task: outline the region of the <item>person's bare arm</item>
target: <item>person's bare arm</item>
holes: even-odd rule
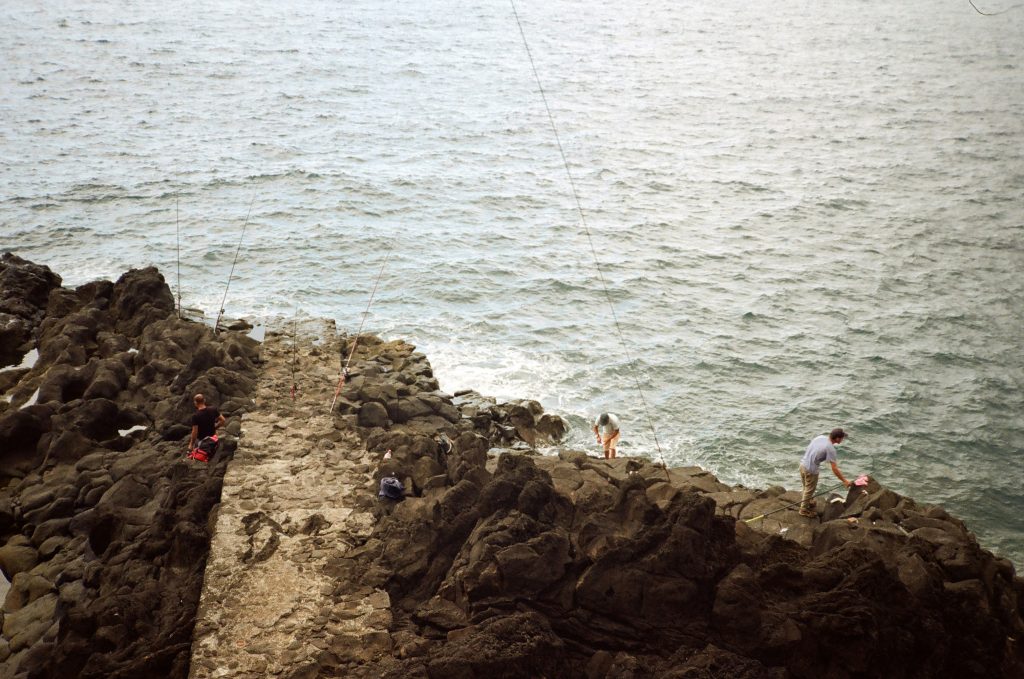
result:
[[[830,462],[831,467],[833,472],[838,479],[842,482],[845,487],[849,487],[851,484],[843,475],[840,470],[836,462]]]
[[[190,451],[194,449],[197,440],[198,432],[198,425],[193,425],[191,430],[188,448]]]
[[[218,413],[218,417],[216,421],[215,422],[215,429],[217,429],[221,427],[225,424],[226,421],[223,415]]]

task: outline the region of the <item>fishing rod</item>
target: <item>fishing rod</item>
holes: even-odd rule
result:
[[[602,270],[598,259],[597,252],[585,215],[571,170],[540,78],[514,0],[510,0],[512,9],[547,115],[567,176],[578,214],[593,257],[596,271],[609,307],[615,328],[623,350],[623,354],[632,374],[654,441],[661,462],[666,474],[666,479],[671,482],[652,416],[637,373],[636,364],[630,353]]]
[[[997,16],[1005,13],[1017,8],[1024,7],[1024,4],[1017,4],[1009,7],[1000,11],[994,12],[985,12],[979,9],[975,4],[973,0],[968,0],[971,5],[978,14],[985,16]]]
[[[394,245],[392,242],[383,261],[368,300],[367,306],[363,313],[361,322],[352,343],[346,362],[342,367],[338,383],[330,407],[329,412],[333,412],[338,398],[349,373],[349,367],[357,346],[368,313],[387,263],[391,255]]]
[[[773,514],[786,510],[803,503],[802,499],[777,509],[759,515],[748,519],[743,520],[746,523],[751,523],[755,521],[763,519]],[[854,486],[862,486],[867,485],[869,475],[862,475],[849,485]],[[823,491],[811,496],[812,499],[816,498],[831,492],[846,484],[840,483]]]
[[[215,322],[214,333],[217,334],[220,321],[225,311],[224,305],[225,305],[229,287],[232,279],[234,270],[242,244],[253,205],[257,195],[255,190],[245,219],[233,262],[230,271],[221,305]]]
[[[177,316],[180,321],[181,315],[181,287],[180,264],[180,233],[179,210],[179,198],[176,193],[175,200],[176,228],[177,264]]]
[[[292,378],[291,395],[293,402],[296,400],[297,388],[296,374],[297,362],[297,318],[298,306],[296,302],[293,318],[292,331]]]

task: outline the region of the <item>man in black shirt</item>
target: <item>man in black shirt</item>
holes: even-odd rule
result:
[[[193,399],[196,409],[191,421],[192,427],[188,450],[193,451],[198,441],[215,434],[217,428],[222,427],[226,420],[217,409],[206,405],[203,394],[196,394]]]

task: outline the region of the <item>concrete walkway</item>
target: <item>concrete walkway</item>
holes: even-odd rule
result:
[[[243,417],[239,445],[225,477],[195,629],[190,678],[220,677],[315,676],[323,670],[342,671],[347,665],[390,650],[390,602],[385,591],[362,591],[328,572],[348,550],[361,544],[372,530],[373,516],[357,506],[367,507],[373,462],[354,433],[338,427],[328,411],[338,377],[340,348],[333,323],[321,322],[311,331],[306,327],[297,350],[297,400],[292,401],[293,350],[290,336],[268,335],[263,347],[264,371],[258,385],[255,408]]]

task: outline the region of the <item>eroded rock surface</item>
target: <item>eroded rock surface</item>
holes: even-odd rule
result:
[[[875,481],[842,497],[821,498],[813,520],[796,514],[796,490],[731,488],[697,467],[666,469],[643,458],[598,459],[573,449],[543,457],[531,449],[559,440],[566,424],[529,401],[500,404],[473,392],[442,393],[426,358],[408,343],[367,336],[337,338],[329,325],[299,335],[269,334],[263,350],[238,332],[214,337],[207,327],[174,319],[171,297],[156,270],[142,270],[68,291],[37,270],[39,289],[49,289],[44,312],[37,302],[17,312],[40,359],[30,368],[0,374],[0,439],[5,483],[0,484],[0,568],[13,581],[3,605],[0,677],[336,677],[523,678],[766,677],[1024,677],[1024,584],[1011,563],[984,550],[964,524],[941,509],[903,497]],[[222,450],[209,466],[183,459],[191,392],[201,391],[229,417]],[[401,479],[407,494],[401,503],[376,498],[384,475]],[[330,411],[340,365],[356,343],[349,375]]]
[[[17,363],[23,355],[33,347],[36,330],[45,313],[50,291],[61,286],[61,278],[47,267],[34,264],[8,252],[0,256],[0,368]]]
[[[12,584],[3,602],[0,671],[1,677],[184,677],[188,669],[192,630],[209,542],[208,516],[219,499],[223,469],[235,446],[229,435],[210,466],[185,460],[191,394],[199,390],[233,422],[246,409],[256,370],[257,346],[249,339],[229,332],[217,337],[204,325],[176,319],[171,293],[156,269],[131,270],[115,282],[97,281],[72,289],[58,288],[60,279],[41,267],[5,255],[0,266],[5,313],[15,313],[23,323],[17,353],[35,348],[40,356],[33,366],[0,384],[0,568]],[[197,364],[196,356],[208,356],[207,364]]]
[[[510,453],[481,459],[469,435],[462,435],[449,458],[449,483],[402,503],[381,520],[348,572],[368,587],[386,588],[393,600],[395,653],[377,663],[379,676],[466,677],[728,677],[1020,676],[1024,666],[1020,643],[1022,584],[1010,563],[983,550],[962,523],[938,508],[920,505],[874,483],[832,503],[824,503],[817,521],[799,516],[794,507],[748,523],[734,517],[756,517],[798,500],[795,493],[730,489],[697,468],[668,470],[638,459],[599,460],[567,451],[560,459]],[[495,630],[503,630],[515,643],[498,644]]]
[[[275,334],[268,337],[264,351],[267,362],[257,387],[255,407],[243,417],[240,444],[226,475],[196,628],[191,677],[317,676],[320,671],[335,670],[390,651],[390,600],[383,590],[357,586],[351,580],[338,578],[331,567],[333,560],[364,540],[372,528],[375,499],[368,489],[372,457],[355,431],[337,429],[330,407],[338,371],[339,346],[333,324],[324,324],[318,331],[317,346],[292,347],[291,340]]]

